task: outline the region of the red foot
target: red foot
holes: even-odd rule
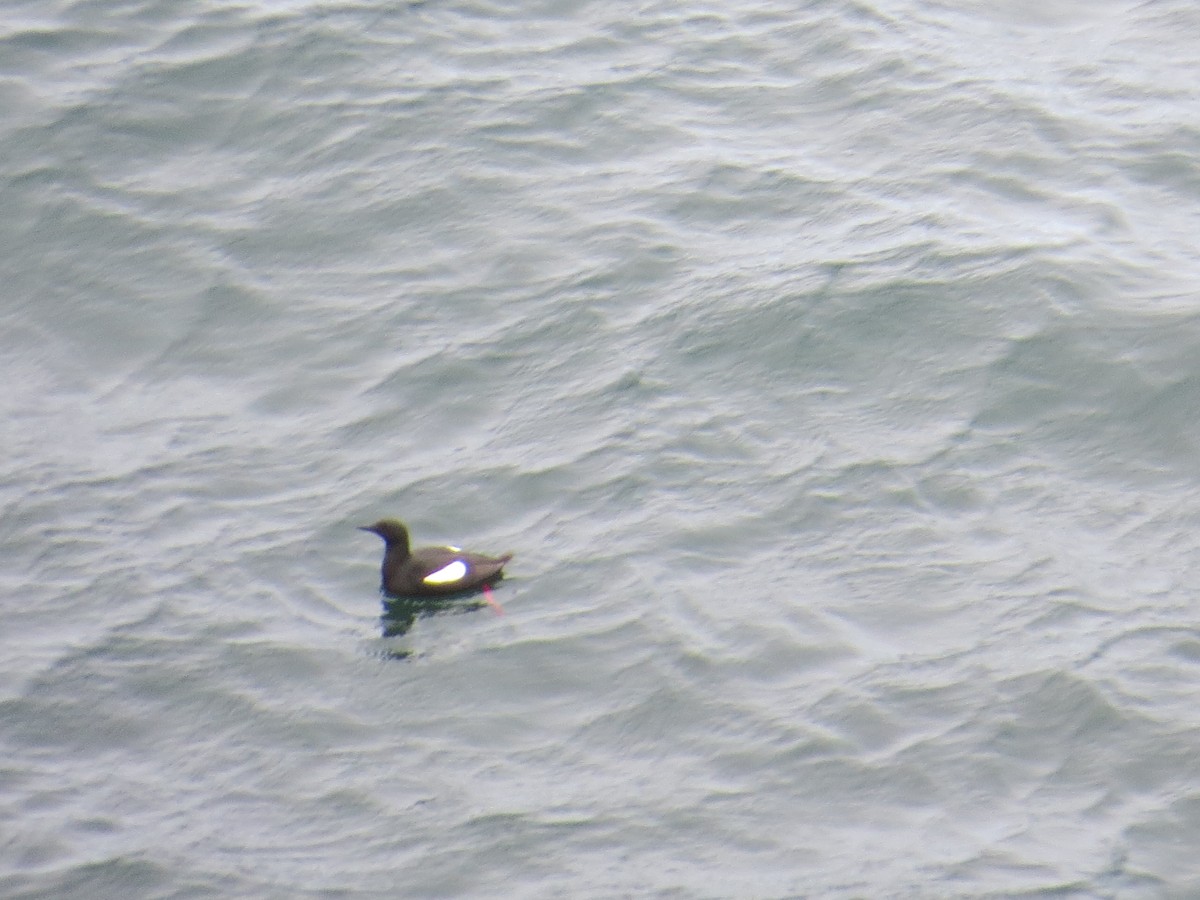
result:
[[[495,600],[490,586],[486,585],[483,588],[484,595],[487,602],[493,609],[498,616],[504,614],[504,611],[501,605]]]

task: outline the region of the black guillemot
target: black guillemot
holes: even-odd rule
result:
[[[496,558],[470,552],[451,546],[410,549],[409,533],[405,525],[396,520],[385,519],[368,526],[360,526],[360,530],[375,533],[385,541],[385,552],[382,564],[382,592],[390,597],[439,596],[482,589],[503,577],[502,567],[513,557],[510,553]]]

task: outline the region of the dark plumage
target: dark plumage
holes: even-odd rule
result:
[[[372,525],[359,527],[382,537],[386,546],[382,566],[382,590],[389,597],[441,596],[476,590],[501,578],[503,566],[511,559],[512,554],[494,557],[468,552],[456,547],[424,547],[410,550],[409,531],[400,521],[382,520]]]

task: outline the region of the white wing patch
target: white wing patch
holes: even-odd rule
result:
[[[434,585],[447,584],[461,580],[467,572],[467,565],[462,560],[456,560],[422,578],[423,583]]]

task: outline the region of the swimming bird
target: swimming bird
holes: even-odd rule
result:
[[[410,548],[409,532],[405,525],[395,519],[385,519],[359,529],[377,534],[385,543],[385,552],[382,564],[382,591],[389,597],[439,596],[482,589],[503,577],[502,567],[513,557],[510,553],[496,558],[470,552],[454,546]]]

